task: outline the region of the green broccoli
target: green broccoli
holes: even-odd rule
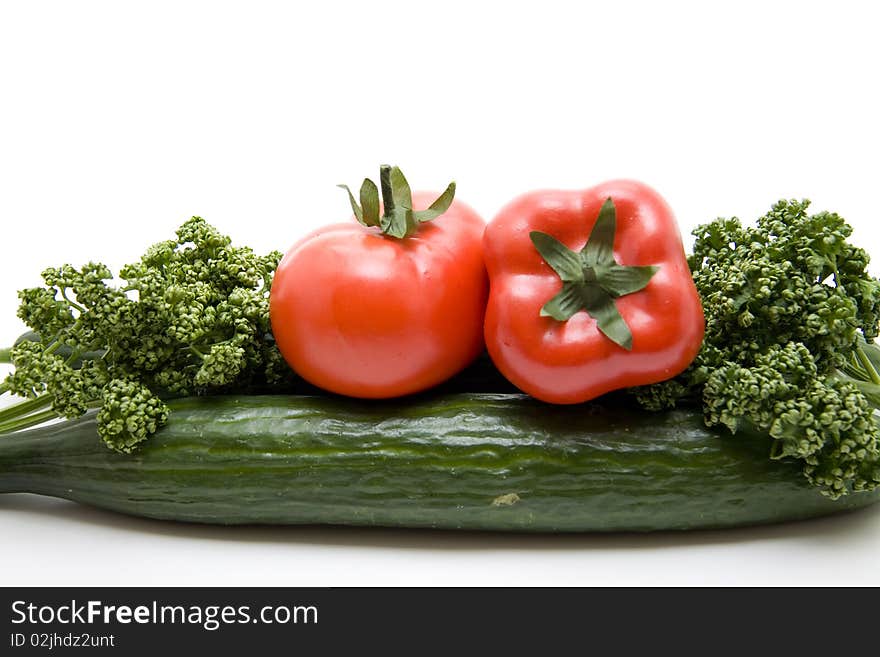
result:
[[[268,294],[281,253],[256,256],[250,248],[231,246],[231,240],[197,216],[180,226],[176,240],[164,241],[149,248],[139,262],[123,267],[119,275],[125,284],[114,288],[110,269],[94,262],[77,269],[69,265],[43,271],[45,286],[21,291],[18,316],[33,330],[9,350],[0,351],[0,362],[11,362],[16,368],[0,385],[0,393],[10,392],[28,399],[0,410],[0,433],[18,430],[55,417],[75,418],[96,407],[98,431],[105,442],[117,451],[129,452],[166,422],[168,411],[163,399],[285,381],[290,372],[279,356],[269,329]]]
[[[701,401],[707,425],[722,425],[734,432],[742,428],[755,429],[771,437],[770,457],[802,459],[805,477],[833,499],[852,491],[871,490],[880,485],[880,430],[875,416],[880,405],[879,349],[869,341],[877,336],[880,323],[880,281],[867,274],[867,252],[848,243],[852,228],[836,213],[808,214],[809,201],[779,201],[753,228],[743,226],[738,219],[720,219],[695,229],[696,242],[689,264],[704,307],[707,327],[702,350],[688,370],[671,381],[632,390],[643,406],[657,410],[695,399]]]

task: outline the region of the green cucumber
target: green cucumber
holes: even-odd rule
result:
[[[321,524],[567,532],[624,530],[635,531],[728,527],[800,519],[862,507],[880,500],[880,493],[856,493],[832,502],[806,483],[797,464],[767,459],[767,438],[748,434],[728,435],[706,429],[698,411],[647,412],[616,405],[549,406],[517,394],[466,393],[423,397],[414,401],[366,402],[323,396],[261,396],[189,398],[173,401],[169,423],[133,455],[111,452],[97,437],[93,415],[0,438],[0,492],[29,492],[59,497],[137,516],[202,523]]]

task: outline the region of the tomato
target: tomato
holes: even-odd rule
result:
[[[634,181],[613,181],[582,191],[537,191],[520,197],[504,208],[485,230],[484,253],[490,279],[490,294],[485,323],[485,342],[495,365],[515,385],[536,398],[553,403],[579,403],[617,389],[659,382],[679,374],[692,362],[700,348],[705,326],[700,300],[688,268],[680,234],[671,209],[653,189]]]
[[[275,274],[270,296],[270,317],[275,340],[286,361],[302,378],[328,391],[360,398],[389,398],[418,392],[439,384],[464,368],[483,350],[482,328],[488,289],[481,244],[485,223],[472,209],[452,197],[454,184],[424,213],[433,196],[424,192],[412,194],[398,169],[381,168],[385,212],[380,219],[378,197],[370,198],[376,186],[367,180],[361,191],[362,207],[351,201],[359,221],[325,226],[296,243],[283,258]]]

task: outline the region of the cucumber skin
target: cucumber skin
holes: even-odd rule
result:
[[[29,492],[53,496],[142,517],[214,524],[315,524],[557,532],[682,530],[762,524],[819,516],[870,505],[880,499],[880,492],[851,494],[833,502],[806,483],[797,464],[769,460],[766,437],[739,434],[734,437],[707,429],[697,411],[646,412],[623,406],[549,406],[517,394],[453,394],[401,402],[365,402],[331,397],[269,396],[191,398],[173,401],[169,423],[135,454],[124,455],[109,451],[97,437],[93,415],[0,439],[0,492]]]

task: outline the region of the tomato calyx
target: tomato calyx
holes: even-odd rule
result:
[[[608,338],[627,351],[631,351],[633,338],[631,331],[616,307],[615,299],[643,290],[658,270],[658,266],[628,266],[619,264],[614,257],[613,249],[616,230],[616,210],[613,200],[609,197],[602,206],[587,242],[580,252],[575,252],[553,236],[540,231],[531,231],[530,237],[537,251],[563,282],[562,290],[543,305],[539,315],[551,317],[558,321],[566,321],[578,312],[585,311],[597,322],[598,329]]]
[[[358,203],[348,186],[341,184],[337,186],[346,190],[355,217],[363,225],[369,227],[378,227],[384,235],[394,238],[402,239],[415,233],[421,223],[432,220],[446,212],[451,205],[455,195],[456,183],[452,181],[444,191],[427,209],[418,211],[413,210],[412,192],[408,182],[398,166],[380,165],[380,181],[383,212],[380,216],[379,190],[372,180],[365,178],[360,188],[359,194],[360,204]]]

